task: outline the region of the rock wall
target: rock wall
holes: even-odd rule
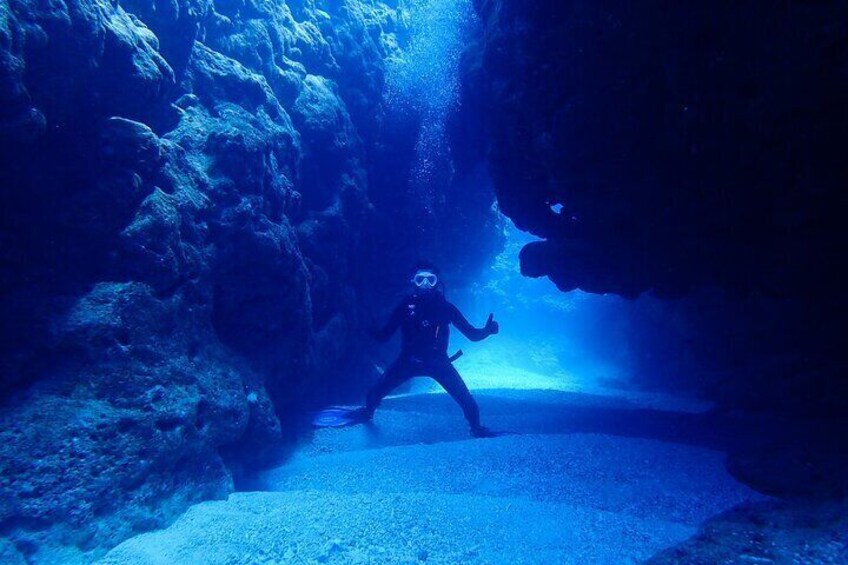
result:
[[[9,537],[17,553],[36,563],[87,560],[130,535],[166,523],[193,501],[224,496],[233,489],[232,468],[263,463],[292,431],[295,417],[306,402],[358,387],[373,374],[373,350],[364,341],[363,327],[392,306],[391,294],[418,253],[434,250],[417,229],[425,215],[404,187],[416,123],[415,113],[400,117],[382,105],[386,60],[404,46],[405,22],[396,2],[371,0],[124,0],[64,0],[52,3],[4,0],[0,4],[0,384],[0,534]],[[439,230],[459,232],[469,249],[495,248],[489,208],[472,223],[456,204],[491,198],[487,185],[458,180],[446,187]],[[460,277],[474,266],[445,254],[445,270]],[[472,157],[458,169],[473,170]]]
[[[839,214],[834,208],[848,175],[841,163],[840,140],[848,129],[846,19],[848,9],[842,2],[788,2],[778,5],[702,2],[674,5],[660,1],[638,6],[630,2],[477,0],[486,28],[484,63],[486,100],[490,103],[491,160],[501,207],[520,227],[547,240],[525,248],[523,266],[528,275],[549,275],[561,288],[634,295],[649,290],[668,298],[705,285],[780,295],[841,289],[838,269],[845,239]]]
[[[522,273],[549,277],[564,291],[575,289],[634,297],[647,291],[662,299],[634,313],[632,346],[642,368],[642,383],[664,386],[687,385],[734,406],[844,409],[846,356],[839,342],[848,303],[844,296],[845,272],[841,267],[848,245],[840,204],[848,178],[841,151],[848,128],[848,10],[843,2],[670,2],[476,0],[485,30],[480,65],[469,72],[468,82],[487,104],[485,125],[489,139],[489,159],[500,207],[518,226],[542,238],[521,250]]]

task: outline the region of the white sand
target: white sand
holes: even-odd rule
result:
[[[233,494],[228,500],[197,504],[167,529],[132,537],[109,553],[101,563],[136,565],[303,563],[625,563],[642,560],[693,535],[701,521],[747,499],[762,498],[728,476],[720,451],[640,437],[639,429],[623,434],[579,433],[586,413],[608,414],[597,421],[600,428],[615,417],[643,417],[631,401],[542,390],[477,392],[487,424],[528,433],[483,440],[469,439],[459,411],[445,395],[427,394],[389,399],[378,414],[374,426],[318,431],[310,444],[285,466],[266,472],[261,479],[268,491]],[[646,411],[645,416],[661,423],[670,416]],[[653,430],[649,421],[643,437]],[[568,418],[576,412],[581,422]]]

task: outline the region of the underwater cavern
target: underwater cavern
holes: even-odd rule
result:
[[[840,0],[712,1],[619,0],[0,0],[0,564],[179,564],[590,563],[848,563],[848,268],[848,3]]]

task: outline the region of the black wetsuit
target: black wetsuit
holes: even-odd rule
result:
[[[402,383],[415,376],[429,376],[438,382],[460,406],[472,429],[480,427],[479,407],[449,359],[447,351],[451,323],[471,341],[480,341],[492,333],[486,328],[474,328],[455,306],[446,300],[442,294],[436,291],[410,295],[396,307],[386,325],[375,332],[374,338],[386,342],[397,329],[401,329],[402,345],[400,356],[385,371],[379,380],[368,392],[366,406],[367,413],[372,414],[385,396]]]

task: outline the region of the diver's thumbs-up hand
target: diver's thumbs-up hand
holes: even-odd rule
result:
[[[487,330],[490,335],[499,333],[499,326],[498,322],[494,321],[494,314],[490,313],[487,320],[485,325],[485,329]]]

